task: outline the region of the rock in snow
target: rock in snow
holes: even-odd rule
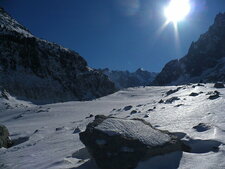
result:
[[[0,125],[0,148],[4,147],[7,148],[10,146],[11,146],[12,143],[9,137],[9,132],[7,128],[3,125]]]
[[[40,101],[51,102],[55,102],[73,100],[89,100],[110,94],[115,92],[115,85],[109,80],[107,76],[96,70],[89,68],[86,61],[77,53],[61,46],[38,38],[32,35],[27,29],[12,18],[0,7],[0,49],[1,53],[0,58],[0,81],[1,87],[5,89],[13,96],[15,96]]]
[[[174,136],[168,132],[159,130],[152,127],[150,124],[143,120],[139,119],[135,119],[131,120],[109,117],[98,115],[93,122],[89,124],[84,132],[80,133],[80,139],[87,148],[89,152],[95,160],[98,166],[102,169],[132,169],[136,167],[139,161],[148,159],[150,157],[175,151],[182,151],[182,143]]]
[[[214,84],[214,87],[217,88],[225,88],[224,84],[222,82],[218,82]]]

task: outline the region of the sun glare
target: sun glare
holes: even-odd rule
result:
[[[178,22],[183,20],[189,13],[191,8],[189,0],[171,0],[167,7],[164,9],[164,13],[167,19],[167,22],[173,22],[175,24],[179,23]]]

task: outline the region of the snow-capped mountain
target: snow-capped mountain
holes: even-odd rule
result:
[[[154,84],[160,85],[177,84],[181,84],[189,82],[196,82],[200,81],[207,82],[221,81],[225,81],[225,13],[221,13],[216,16],[213,26],[212,24],[209,29],[206,33],[202,34],[197,42],[192,43],[188,52],[187,55],[180,59],[173,60],[166,64],[162,71],[159,73],[154,82]]]
[[[113,93],[115,90],[114,84],[109,80],[107,76],[96,70],[89,68],[86,61],[77,53],[61,46],[38,38],[31,34],[25,27],[20,24],[5,12],[4,9],[0,8],[0,78],[0,86],[8,91],[11,95],[23,98],[32,99],[30,100],[53,102],[71,100],[87,100],[107,95]]]
[[[153,81],[157,74],[158,73],[150,72],[149,72],[140,68],[135,71],[136,72],[122,71],[110,70],[107,68],[105,69],[99,69],[101,72],[108,76],[110,80],[114,82],[115,86],[119,89],[131,87],[144,86],[148,85]]]

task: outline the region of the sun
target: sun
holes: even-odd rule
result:
[[[172,23],[176,24],[181,21],[185,19],[184,18],[190,13],[191,8],[190,1],[188,0],[170,0],[170,2],[166,8],[164,10],[165,17],[167,18],[167,22],[174,22]]]

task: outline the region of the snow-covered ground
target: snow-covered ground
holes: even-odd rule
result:
[[[78,127],[81,131],[85,130],[86,125],[93,119],[92,115],[102,114],[128,118],[143,118],[157,128],[174,132],[187,144],[192,148],[192,152],[176,152],[152,158],[147,161],[140,162],[137,169],[172,169],[176,168],[183,169],[225,169],[225,89],[215,89],[211,83],[206,85],[193,87],[193,85],[183,86],[176,92],[168,96],[164,94],[171,89],[177,89],[177,86],[165,87],[147,87],[131,88],[123,90],[111,95],[93,101],[77,102],[69,102],[45,105],[35,105],[29,102],[19,101],[12,97],[7,100],[0,98],[0,124],[5,124],[8,128],[12,139],[17,140],[17,145],[8,149],[0,148],[0,169],[98,169],[92,160],[91,160],[79,139],[79,134],[75,129]],[[208,99],[207,92],[218,90],[221,97],[214,100]],[[161,99],[164,101],[173,97],[177,97],[181,100],[176,100],[171,103],[158,103]],[[196,96],[188,96],[193,92],[200,94]]]

